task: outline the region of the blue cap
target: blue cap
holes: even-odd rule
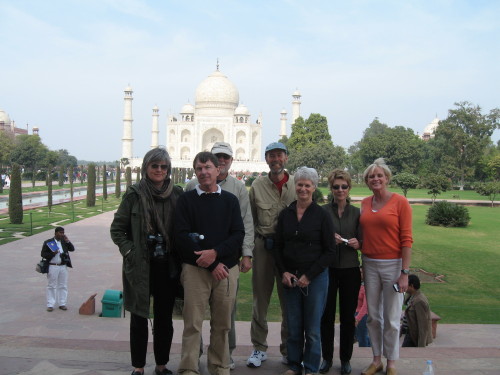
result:
[[[279,142],[274,142],[272,143],[271,143],[266,147],[265,152],[266,153],[272,150],[276,150],[277,149],[282,150],[286,153],[287,153],[287,149],[285,145],[283,143]]]

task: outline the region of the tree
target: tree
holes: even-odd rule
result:
[[[120,198],[121,194],[121,171],[119,163],[116,167],[116,179],[115,196],[118,198]]]
[[[424,180],[424,187],[429,189],[428,194],[432,194],[432,203],[434,204],[436,198],[441,192],[445,192],[451,188],[451,184],[449,179],[445,176],[436,174],[430,175]]]
[[[107,190],[107,177],[106,164],[104,164],[102,169],[103,177],[103,199],[106,200],[107,200],[108,195]]]
[[[324,141],[327,144],[333,145],[330,134],[329,134],[327,118],[319,114],[312,113],[306,121],[301,117],[297,118],[295,122],[292,126],[292,130],[290,138],[287,143],[287,147],[290,151],[299,152],[303,149],[320,143]]]
[[[347,169],[350,174],[352,179],[359,183],[361,182],[361,178],[363,173],[366,166],[363,162],[360,154],[359,147],[360,142],[356,142],[351,146],[350,146],[348,150],[348,154]]]
[[[391,168],[391,171],[396,174],[402,172],[416,173],[419,168],[419,162],[422,157],[424,142],[416,135],[412,129],[399,126],[392,128],[382,123],[376,117],[365,131],[363,137],[359,143],[359,157],[363,165],[369,165],[379,157],[383,157]]]
[[[32,173],[32,186],[35,187],[35,177],[38,167],[44,164],[46,165],[46,157],[49,150],[41,141],[40,137],[37,135],[31,135],[21,134],[16,139],[16,146],[11,154],[11,161],[30,169]]]
[[[52,172],[52,168],[49,164],[48,168],[47,177],[48,196],[48,200],[47,204],[49,212],[51,212],[51,210],[53,203],[53,192],[52,179],[52,175],[51,170]]]
[[[70,195],[71,203],[73,203],[74,189],[74,185],[73,187],[74,182],[73,175],[73,168],[68,168],[68,172],[70,185]]]
[[[339,146],[334,146],[328,128],[327,118],[319,114],[311,114],[306,121],[300,116],[292,126],[292,133],[290,137],[287,141],[287,147],[289,151],[288,169],[293,170],[302,166],[307,166],[317,169],[320,176],[326,176],[333,168],[344,168],[347,163],[347,155],[344,149]]]
[[[58,185],[62,187],[64,185],[65,175],[65,167],[62,165],[59,166],[58,179]]]
[[[0,131],[0,170],[2,170],[8,165],[10,165],[11,161],[11,154],[15,147],[15,143],[14,136],[12,133],[4,131]]]
[[[75,167],[78,165],[77,158],[74,156],[70,155],[68,151],[65,149],[60,149],[56,151],[56,152],[58,156],[57,164],[66,167]]]
[[[127,188],[132,185],[132,171],[130,166],[127,166],[126,169],[125,173],[126,181],[126,186]]]
[[[446,170],[448,176],[457,182],[462,190],[466,179],[474,175],[479,162],[486,149],[491,142],[491,136],[494,130],[499,126],[500,116],[500,109],[496,108],[492,110],[487,115],[483,115],[479,106],[475,106],[469,102],[465,101],[463,102],[455,103],[456,108],[449,110],[447,118],[440,122],[435,134],[435,153],[434,157],[439,161],[440,170],[444,173]]]
[[[95,164],[92,163],[88,165],[87,184],[87,207],[94,207],[96,202],[96,168]]]
[[[328,175],[330,171],[336,168],[344,169],[347,164],[347,155],[342,146],[335,146],[326,142],[322,141],[319,143],[308,147],[299,152],[291,151],[289,156],[288,165],[288,170],[293,171],[302,166],[308,166],[316,169],[320,177]]]
[[[392,178],[392,182],[393,182],[403,190],[403,193],[406,198],[408,190],[413,189],[417,187],[420,181],[420,180],[416,175],[409,173],[405,172],[401,172]]]
[[[495,181],[499,181],[500,179],[500,152],[499,152],[494,156],[492,157],[486,162],[485,171],[489,177]]]
[[[23,214],[22,191],[22,187],[20,166],[16,163],[13,163],[12,168],[10,189],[9,192],[9,216],[11,224],[23,224]]]
[[[121,168],[125,168],[126,166],[130,164],[130,162],[128,158],[122,158],[120,159],[121,167]]]
[[[487,196],[491,202],[491,207],[494,207],[494,203],[496,196],[500,194],[500,182],[496,181],[492,182],[480,183],[476,185],[476,192],[483,196]]]

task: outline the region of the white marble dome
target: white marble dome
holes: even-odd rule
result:
[[[195,97],[196,110],[216,110],[227,112],[229,111],[234,112],[239,102],[239,93],[236,87],[224,74],[217,70],[200,83],[196,90]]]
[[[2,122],[6,125],[9,125],[10,127],[11,121],[9,115],[4,111],[1,108],[0,110],[0,122]]]
[[[439,125],[439,118],[436,117],[433,121],[426,126],[424,130],[424,134],[428,134],[433,135]]]
[[[183,114],[194,114],[195,108],[191,103],[186,103],[182,108],[180,113]]]
[[[235,113],[235,115],[240,116],[240,115],[249,116],[250,114],[248,109],[245,104],[241,104],[236,108]]]

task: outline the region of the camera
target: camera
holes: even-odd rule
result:
[[[399,285],[398,283],[394,283],[393,285],[393,289],[396,290],[394,291],[399,293],[400,292]]]
[[[152,258],[158,260],[165,259],[167,253],[166,250],[166,244],[164,240],[164,237],[160,234],[156,234],[158,235],[148,235],[147,240],[148,247],[151,252]]]

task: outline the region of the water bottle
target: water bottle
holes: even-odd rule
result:
[[[432,364],[432,360],[427,360],[426,365],[426,369],[423,373],[423,375],[434,375],[433,365]]]
[[[188,233],[189,238],[195,243],[200,243],[198,242],[204,239],[204,235],[196,233]]]

